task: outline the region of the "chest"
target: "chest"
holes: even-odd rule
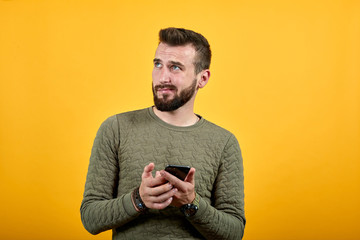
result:
[[[210,199],[212,187],[215,181],[221,159],[222,149],[222,144],[210,135],[191,132],[157,131],[146,129],[137,129],[130,131],[122,140],[118,151],[119,167],[119,182],[128,182],[132,185],[137,186],[141,181],[141,176],[144,166],[152,162],[155,164],[155,171],[164,169],[166,165],[170,164],[191,166],[196,169],[195,179],[196,185],[196,189],[199,193],[203,191],[202,195],[208,195]]]

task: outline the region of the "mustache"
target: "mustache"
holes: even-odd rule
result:
[[[154,88],[156,92],[157,91],[160,89],[166,88],[172,90],[177,90],[177,87],[173,85],[169,84],[158,84],[160,85],[156,85]]]

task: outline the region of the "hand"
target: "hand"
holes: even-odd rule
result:
[[[173,195],[173,199],[171,205],[176,207],[180,207],[185,204],[192,203],[195,198],[195,168],[191,168],[188,174],[184,180],[185,181],[183,181],[169,173],[165,171],[164,170],[160,171],[160,175],[171,184],[174,188],[175,194]]]
[[[163,209],[168,206],[172,202],[174,194],[177,190],[172,188],[173,187],[166,179],[162,177],[158,171],[156,172],[155,179],[152,175],[152,172],[155,166],[154,163],[150,163],[149,165],[145,166],[144,170],[142,174],[142,181],[139,190],[140,196],[146,207],[154,209]]]

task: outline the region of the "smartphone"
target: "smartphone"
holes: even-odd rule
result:
[[[190,166],[172,165],[168,165],[167,167],[166,165],[165,171],[169,172],[170,173],[178,178],[183,181],[186,177],[188,173],[190,170]]]

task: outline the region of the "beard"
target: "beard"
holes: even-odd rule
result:
[[[169,84],[157,85],[154,87],[152,87],[153,95],[154,99],[154,103],[156,107],[159,111],[172,111],[176,110],[181,107],[189,101],[193,96],[195,92],[197,82],[195,78],[193,82],[189,87],[188,87],[184,89],[180,92],[180,94],[177,93],[177,87],[173,85]],[[160,88],[168,88],[176,92],[173,98],[174,99],[169,99],[168,100],[169,96],[168,94],[164,94],[161,99],[159,98],[158,97],[156,93],[158,89],[162,89]]]

